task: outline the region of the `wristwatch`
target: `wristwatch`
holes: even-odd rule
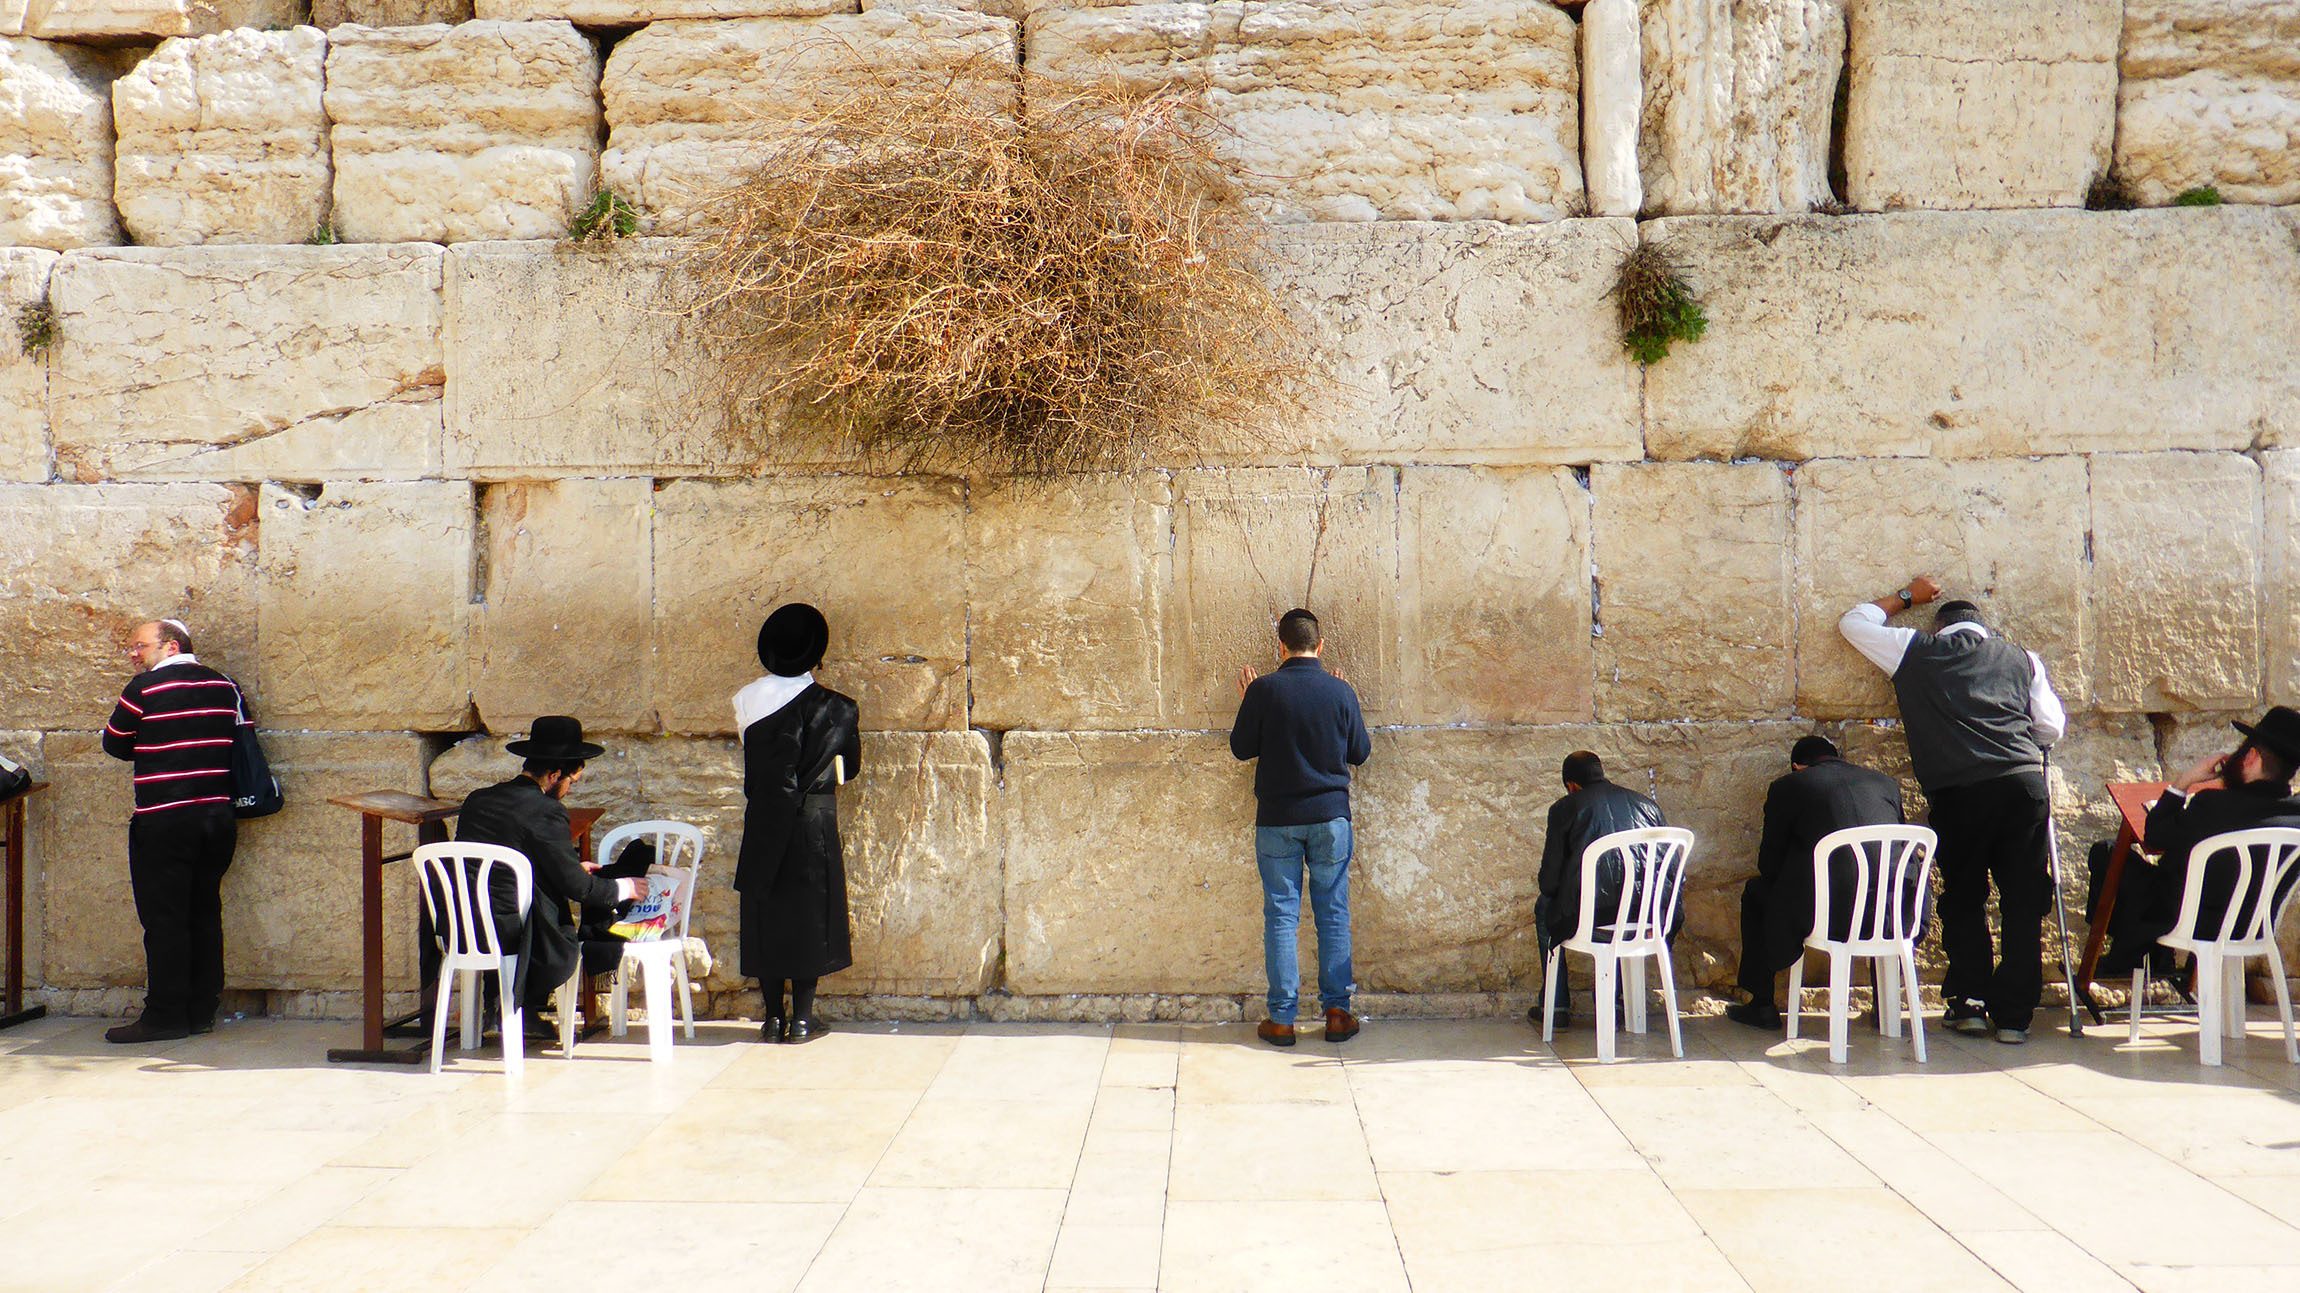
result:
[[[1913,592],[1910,588],[1904,587],[1895,594],[1902,600],[1904,610],[1912,608],[1914,604]]]

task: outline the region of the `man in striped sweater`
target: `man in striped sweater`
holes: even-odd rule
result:
[[[141,1018],[106,1031],[106,1040],[115,1043],[166,1041],[212,1030],[223,981],[220,887],[237,843],[232,801],[231,758],[236,725],[247,720],[240,692],[232,680],[196,660],[189,631],[179,620],[162,620],[139,625],[126,650],[139,672],[126,683],[102,737],[105,753],[133,763],[134,810],[129,829],[129,870],[134,902],[143,929],[149,989]]]

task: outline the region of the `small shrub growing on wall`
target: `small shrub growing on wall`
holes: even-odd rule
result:
[[[570,240],[578,242],[614,242],[635,235],[638,230],[638,213],[625,199],[610,189],[601,189],[572,222],[569,231]]]
[[[1682,265],[1668,249],[1653,243],[1640,243],[1624,256],[1612,294],[1616,300],[1624,347],[1642,364],[1651,365],[1666,357],[1674,343],[1699,341],[1709,326],[1705,311],[1686,278]]]
[[[44,301],[26,303],[19,311],[16,320],[22,351],[26,357],[37,358],[52,348],[58,338],[58,328],[52,306]]]
[[[773,150],[735,187],[706,204],[703,223],[714,232],[687,268],[737,432],[780,438],[887,469],[986,470],[1031,476],[1180,460],[1300,413],[1309,381],[1307,346],[1265,281],[1266,231],[1217,161],[1212,132],[1180,101],[1024,84],[1019,115],[1001,77],[855,94]]]
[[[2191,188],[2183,191],[2174,198],[2173,205],[2179,207],[2209,207],[2222,205],[2222,196],[2216,186],[2206,185]]]

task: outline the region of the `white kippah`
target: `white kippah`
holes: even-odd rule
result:
[[[187,638],[191,636],[187,627],[182,621],[170,618],[163,618],[159,622],[174,629],[180,634]]]

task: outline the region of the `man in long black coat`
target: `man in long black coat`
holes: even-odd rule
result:
[[[1545,967],[1551,949],[1578,932],[1582,861],[1587,846],[1608,833],[1668,825],[1660,806],[1650,797],[1608,780],[1600,755],[1579,749],[1566,756],[1560,772],[1565,792],[1548,810],[1535,913],[1538,940]],[[1594,906],[1601,923],[1610,920],[1620,898],[1621,864],[1617,856],[1601,860]],[[1556,1023],[1563,1026],[1571,1021],[1571,981],[1561,958]],[[1682,893],[1668,917],[1667,935],[1672,941],[1682,921]],[[1540,1004],[1528,1008],[1529,1023],[1542,1024]]]
[[[1773,997],[1777,975],[1797,961],[1813,925],[1815,894],[1813,863],[1815,845],[1828,834],[1851,827],[1899,824],[1904,821],[1900,787],[1893,777],[1843,761],[1833,743],[1817,734],[1797,740],[1790,753],[1791,772],[1770,784],[1765,801],[1756,875],[1744,885],[1741,903],[1742,948],[1737,981],[1750,1000],[1727,1008],[1727,1017],[1755,1027],[1773,1029],[1783,1024]],[[1837,859],[1845,877],[1832,870],[1832,932],[1850,926],[1851,873],[1845,858]]]
[[[795,602],[776,609],[760,629],[757,652],[768,673],[737,693],[734,702],[744,753],[746,809],[734,885],[741,895],[741,975],[759,979],[765,1008],[762,1041],[804,1043],[825,1030],[813,1011],[819,978],[852,965],[851,938],[835,791],[842,777],[850,778],[860,769],[859,712],[855,700],[813,682],[812,671],[827,649],[828,624],[817,609]],[[783,1001],[786,982],[791,995],[787,1012]]]

